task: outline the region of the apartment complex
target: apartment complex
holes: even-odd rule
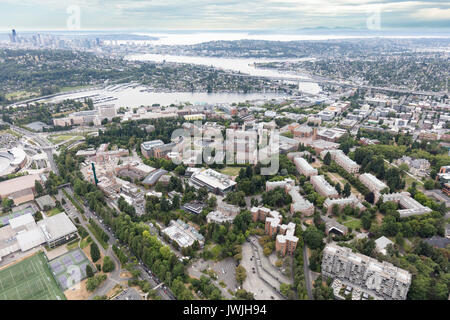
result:
[[[348,172],[353,174],[359,172],[360,167],[356,162],[351,159],[341,150],[325,150],[327,151],[322,151],[321,154],[323,160],[327,153],[330,153],[331,159],[335,161],[338,165],[345,169]]]
[[[337,205],[341,211],[345,206],[350,206],[353,208],[357,208],[361,211],[365,210],[367,208],[353,195],[349,196],[351,197],[345,198],[335,199],[331,199],[327,198],[324,203],[324,207],[327,209],[327,213],[330,214],[332,211],[333,206]]]
[[[425,206],[424,206],[410,196],[410,193],[406,192],[397,193],[387,194],[383,195],[383,202],[392,201],[398,203],[403,209],[398,210],[400,217],[406,217],[415,215],[419,215],[431,212],[433,210]]]
[[[292,186],[290,185],[286,185],[285,190],[291,197],[292,198],[292,202],[290,207],[290,211],[293,215],[296,212],[300,212],[306,216],[310,216],[314,214],[314,205],[310,202],[304,198],[303,198],[299,192],[299,187]]]
[[[273,190],[279,187],[284,189],[287,186],[285,185],[295,186],[295,181],[289,178],[286,178],[286,179],[279,181],[267,181],[266,184],[266,192]]]
[[[359,176],[359,180],[372,192],[374,193],[375,197],[375,203],[380,198],[381,192],[384,189],[389,187],[383,182],[370,173],[364,173]]]
[[[295,159],[294,157],[294,163],[299,173],[304,175],[307,177],[313,176],[318,174],[318,170],[312,167],[304,158],[300,157],[296,157]]]
[[[337,191],[331,184],[326,181],[323,175],[319,176],[318,175],[310,177],[310,181],[316,191],[317,192],[321,195],[328,198],[337,198],[339,195]]]
[[[291,178],[287,178],[281,181],[276,181],[272,182],[268,181],[266,183],[266,191],[272,190],[278,187],[284,189],[286,193],[290,195],[292,199],[292,202],[290,208],[291,213],[300,212],[305,215],[309,216],[314,213],[314,205],[310,202],[302,197],[299,191],[299,187],[295,187],[295,183]]]
[[[370,257],[357,253],[352,252],[352,248],[342,247],[335,244],[329,244],[323,249],[322,270],[322,274],[324,278],[331,278],[345,284],[358,288],[359,293],[365,293],[377,299],[385,300],[405,300],[411,283],[412,277],[408,271],[399,268],[385,261],[381,262]]]
[[[296,248],[298,242],[298,238],[294,235],[296,225],[291,222],[288,224],[282,224],[282,218],[281,214],[277,211],[273,211],[267,208],[263,207],[253,207],[251,210],[252,218],[254,222],[259,221],[265,221],[265,233],[271,236],[276,236],[276,251],[281,253],[283,255],[288,254],[292,255]]]

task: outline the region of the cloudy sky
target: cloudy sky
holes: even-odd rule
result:
[[[68,21],[75,22],[73,6],[80,8],[80,30],[126,29],[133,30],[179,30],[183,29],[198,30],[293,30],[303,28],[320,27],[337,28],[335,27],[365,28],[376,23],[378,15],[381,29],[402,28],[450,28],[450,0],[419,1],[413,0],[399,0],[395,1],[381,0],[209,0],[20,0],[0,0],[0,29],[7,30],[14,28],[24,30],[66,30]]]

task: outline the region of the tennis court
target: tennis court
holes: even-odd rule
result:
[[[4,269],[0,271],[0,300],[65,300],[66,298],[52,274],[44,254],[41,252],[33,256]]]
[[[90,265],[94,271],[96,268],[92,264],[87,257],[81,249],[77,248],[69,252],[50,261],[49,264],[54,275],[63,290],[65,290],[72,286],[77,284],[87,277],[86,272],[86,266]]]

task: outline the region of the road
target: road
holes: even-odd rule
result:
[[[54,145],[47,140],[47,138],[42,135],[38,133],[35,133],[17,126],[8,123],[11,129],[12,130],[33,140],[37,142],[45,153],[47,154],[48,160],[50,164],[51,169],[54,173],[59,174],[59,172],[55,162],[53,156]]]
[[[121,245],[119,241],[113,233],[110,227],[104,225],[103,220],[97,216],[95,212],[90,210],[85,204],[78,202],[74,195],[73,190],[69,187],[64,188],[68,194],[85,210],[87,218],[92,218],[102,229],[109,237],[109,242],[108,240],[109,247],[106,253],[112,257],[117,267],[120,266],[120,262],[112,250],[112,245],[115,245],[119,247],[124,246],[131,252],[130,248],[125,245]],[[149,282],[153,288],[157,287],[161,282],[143,263],[140,259],[137,268],[141,274],[141,278]],[[98,289],[95,295],[101,295],[105,294],[119,282],[125,280],[120,277],[120,271],[116,267],[117,273],[111,275],[111,280]],[[156,289],[161,298],[165,300],[176,300],[176,298],[167,286],[163,285]],[[75,208],[73,208],[75,212],[77,212],[79,219],[83,226],[88,232],[87,224]],[[72,205],[69,199],[66,199],[66,204]],[[104,251],[102,246],[98,243],[99,247],[103,253]],[[92,240],[96,238],[91,235]],[[93,294],[90,298],[94,298]]]
[[[307,247],[305,244],[303,247],[303,256],[304,268],[305,282],[309,300],[314,300],[314,298],[312,292],[312,278],[309,267],[309,260],[307,252]]]

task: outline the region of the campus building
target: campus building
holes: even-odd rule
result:
[[[312,167],[304,158],[300,157],[296,157],[295,159],[294,157],[294,163],[299,173],[304,175],[307,177],[313,176],[318,174],[318,170]]]
[[[383,194],[383,202],[392,201],[398,203],[403,209],[398,210],[400,217],[406,217],[416,215],[420,215],[431,212],[433,210],[425,206],[424,206],[410,196],[410,193],[406,192],[400,192],[402,193]]]
[[[385,261],[381,262],[370,257],[357,253],[352,252],[352,248],[342,247],[336,244],[329,244],[323,249],[322,270],[322,274],[324,278],[331,278],[334,280],[332,287],[336,281],[344,285],[351,286],[358,295],[365,294],[380,300],[405,300],[411,283],[412,277],[408,271],[396,267],[392,264]],[[353,295],[352,299],[358,298]]]
[[[163,146],[164,144],[165,143],[161,140],[153,140],[151,141],[143,142],[141,145],[141,152],[144,157],[148,159],[148,158],[155,157],[154,154],[154,149],[157,147]]]
[[[357,208],[361,211],[365,210],[367,208],[353,195],[349,196],[351,197],[345,198],[335,199],[331,199],[327,198],[324,203],[324,207],[327,209],[327,213],[330,214],[332,211],[333,206],[337,205],[341,211],[345,206],[350,206],[353,208]]]
[[[31,212],[9,220],[9,224],[7,226],[0,228],[0,262],[5,256],[18,251],[24,252],[41,245],[45,244],[52,248],[69,241],[75,237],[77,233],[77,229],[64,212],[50,217],[43,216],[43,219],[36,223]]]
[[[41,182],[40,176],[36,174],[32,175],[27,175],[8,180],[6,181],[0,182],[0,200],[7,198],[13,199],[15,205],[17,205],[30,201],[34,200],[35,190],[35,181]]]
[[[288,185],[294,186],[295,184],[294,180],[293,180],[290,178],[286,178],[286,179],[279,181],[267,181],[266,184],[266,192],[273,190],[279,187],[279,188],[283,188],[283,189]]]
[[[359,179],[370,191],[374,193],[375,197],[375,202],[377,202],[380,196],[383,189],[388,188],[388,186],[373,175],[370,173],[364,173],[359,176]]]
[[[285,188],[286,193],[287,193],[291,196],[292,200],[292,202],[290,206],[290,210],[291,214],[293,214],[297,212],[301,212],[302,214],[306,216],[310,216],[314,214],[314,205],[303,197],[299,192],[299,187],[292,186],[290,185],[286,185]]]
[[[327,181],[325,179],[323,175],[319,176],[318,175],[310,177],[310,181],[316,191],[317,192],[321,195],[328,198],[337,198],[339,195],[336,189]]]
[[[354,174],[359,172],[360,167],[356,162],[351,159],[341,150],[325,150],[327,151],[322,151],[321,154],[322,159],[324,159],[327,153],[330,153],[331,159],[333,160],[340,166],[349,173]]]
[[[189,181],[191,185],[192,185],[197,189],[202,187],[206,187],[209,191],[214,193],[223,195],[234,189],[236,182],[230,179],[229,176],[220,173],[214,170],[210,169],[204,169],[192,175]]]
[[[251,210],[252,217],[254,222],[259,221],[265,221],[265,233],[270,236],[276,236],[276,241],[275,245],[276,251],[281,253],[283,255],[288,254],[292,255],[296,248],[298,242],[298,238],[294,235],[296,225],[291,222],[288,224],[282,224],[282,218],[281,214],[277,211],[273,211],[267,208],[263,207],[253,207]]]

